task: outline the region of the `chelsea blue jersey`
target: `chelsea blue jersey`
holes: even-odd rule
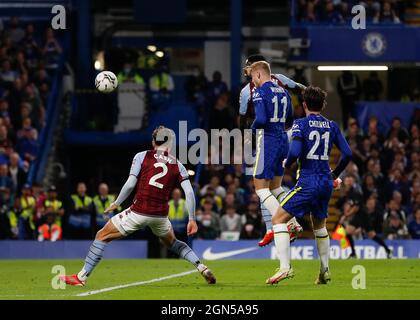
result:
[[[268,81],[260,87],[255,89],[253,93],[252,98],[256,116],[251,128],[254,129],[264,129],[264,135],[279,136],[284,135],[286,127],[292,121],[292,109],[290,96],[285,89],[275,84],[271,81]]]
[[[295,120],[292,129],[292,145],[294,140],[301,140],[301,150],[298,151],[299,155],[298,158],[299,174],[305,176],[317,174],[331,174],[331,169],[329,163],[330,155],[333,144],[337,146],[341,152],[346,157],[351,157],[351,151],[337,124],[333,121],[331,121],[319,114],[310,114],[307,117]]]

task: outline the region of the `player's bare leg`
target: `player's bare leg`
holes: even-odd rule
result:
[[[77,286],[84,286],[86,282],[88,277],[102,258],[104,250],[107,244],[113,240],[119,239],[123,237],[123,236],[115,226],[110,219],[102,229],[97,232],[94,242],[93,242],[85,259],[85,263],[81,271],[77,274],[72,275],[60,276],[60,279],[67,284]]]
[[[287,226],[287,222],[293,217],[281,207],[279,206],[278,210],[273,216],[272,220],[273,224],[274,237],[275,245],[280,261],[280,268],[276,270],[276,273],[271,277],[266,280],[266,284],[276,284],[281,281],[293,277],[294,273],[292,268],[290,264],[290,237]]]
[[[174,253],[178,255],[182,258],[188,261],[194,265],[207,282],[209,284],[216,284],[216,279],[212,272],[208,267],[203,264],[191,248],[184,242],[177,239],[176,238],[172,228],[166,235],[160,238],[161,242]]]
[[[328,232],[326,228],[326,219],[318,219],[312,216],[311,217],[313,230],[316,241],[318,253],[320,260],[320,272],[318,277],[315,282],[315,284],[327,284],[331,280],[329,266],[330,239]]]
[[[280,204],[281,200],[286,193],[284,189],[283,189],[281,185],[283,176],[275,176],[270,182],[269,189],[270,187],[270,192],[274,195],[279,202]],[[295,217],[292,217],[288,222],[288,228],[290,235],[290,242],[292,242],[296,240],[298,236],[298,234],[302,232],[304,230],[301,226],[297,221]]]

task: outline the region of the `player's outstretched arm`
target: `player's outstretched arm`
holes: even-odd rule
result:
[[[135,187],[137,183],[137,177],[131,174],[122,188],[117,198],[114,203],[112,203],[106,210],[105,208],[105,213],[111,212],[116,210],[128,197],[131,193]]]
[[[196,233],[198,229],[196,222],[195,210],[196,206],[195,195],[190,181],[189,180],[185,180],[181,182],[181,186],[185,194],[186,200],[186,205],[187,211],[189,215],[189,222],[187,228],[187,233],[188,235],[192,235]]]
[[[249,83],[241,90],[239,98],[239,113],[241,116],[245,116],[247,112],[248,104],[249,101],[251,97],[250,96],[250,85]]]
[[[144,152],[137,153],[133,159],[132,164],[130,170],[130,174],[126,182],[122,188],[115,202],[110,205],[110,207],[105,210],[105,213],[111,212],[118,209],[118,208],[128,197],[131,193],[135,187],[137,182],[137,178],[140,172],[143,161],[145,156],[147,152],[143,151]]]
[[[296,92],[303,91],[306,87],[306,86],[295,81],[289,78],[282,74],[275,74],[274,76],[280,80],[286,87],[288,89],[292,89],[293,92],[298,91]]]
[[[352,153],[351,149],[349,145],[342,134],[340,130],[336,127],[337,132],[335,136],[334,144],[337,146],[341,153],[341,156],[338,164],[336,167],[333,171],[333,178],[336,179],[342,172],[348,164],[352,158]]]

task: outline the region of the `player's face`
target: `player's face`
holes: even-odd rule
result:
[[[251,77],[252,81],[256,87],[260,87],[261,85],[261,73],[259,71],[255,70],[251,72]]]

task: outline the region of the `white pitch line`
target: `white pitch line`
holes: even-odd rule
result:
[[[153,279],[149,280],[132,283],[128,284],[111,287],[106,288],[87,292],[75,295],[78,296],[87,296],[96,294],[110,291],[119,289],[147,284],[161,281],[184,276],[197,272],[197,270],[191,270],[184,272],[180,273]]]

